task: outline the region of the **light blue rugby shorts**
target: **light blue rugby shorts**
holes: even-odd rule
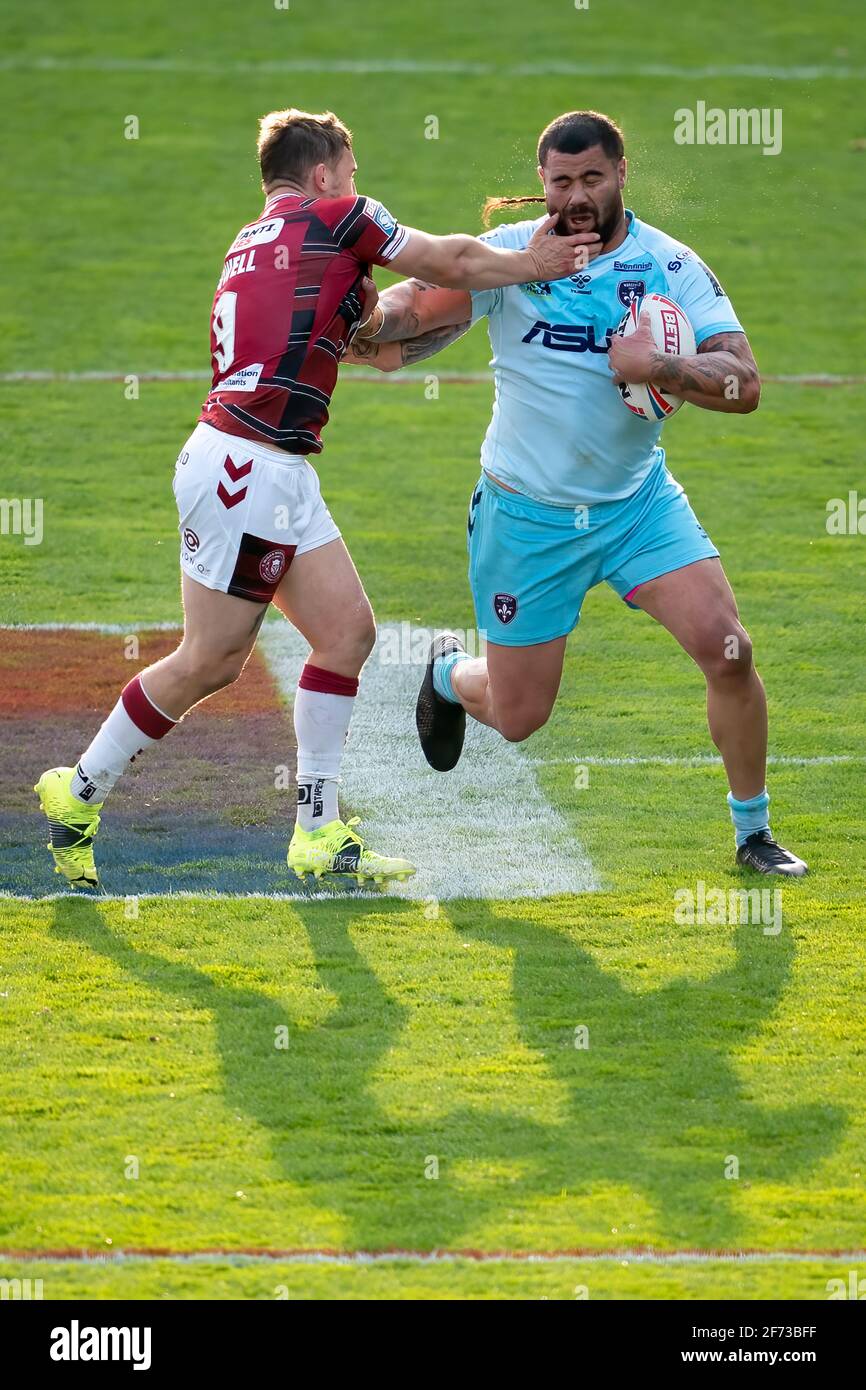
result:
[[[672,477],[661,457],[633,496],[582,508],[555,506],[506,490],[483,473],[471,497],[468,521],[469,576],[479,630],[486,632],[488,641],[501,645],[528,646],[567,635],[577,625],[585,594],[598,583],[607,582],[628,604],[635,589],[652,579],[702,559],[719,555],[699,522],[681,485]]]

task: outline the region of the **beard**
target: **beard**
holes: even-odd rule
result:
[[[591,206],[570,213],[560,209],[560,219],[555,228],[558,235],[567,235],[583,232],[598,232],[603,245],[612,237],[624,214],[624,209],[621,195],[618,195],[602,208]],[[575,223],[571,222],[574,217],[581,217]]]

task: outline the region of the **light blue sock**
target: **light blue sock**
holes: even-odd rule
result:
[[[729,792],[727,798],[732,820],[735,828],[737,847],[741,846],[751,834],[769,828],[768,810],[770,798],[766,788],[762,792],[749,800],[739,801]]]
[[[452,686],[451,677],[455,665],[461,661],[469,659],[468,653],[461,651],[453,651],[437,658],[433,666],[433,682],[436,693],[442,698],[457,705],[461,703]]]

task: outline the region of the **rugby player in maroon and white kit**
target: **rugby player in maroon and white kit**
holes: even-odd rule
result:
[[[381,881],[414,873],[411,863],[372,852],[340,817],[337,794],[340,766],[360,671],[375,642],[375,624],[369,601],[322,495],[310,456],[318,454],[340,361],[354,335],[374,333],[382,322],[368,268],[374,263],[448,288],[485,290],[520,282],[557,280],[579,270],[598,241],[597,233],[555,236],[552,216],[523,251],[500,250],[465,235],[438,237],[400,225],[378,201],[357,194],[351,132],[331,113],[313,115],[292,109],[271,113],[261,120],[258,151],[266,202],[262,214],[238,233],[225,258],[210,317],[213,382],[197,426],[178,457],[174,485],[180,518],[184,636],[176,651],[132,679],[75,767],[49,769],[35,787],[49,822],[55,869],[79,887],[98,885],[92,847],[104,801],[132,760],[171,731],[192,706],[237,679],[255,644],[260,625],[272,601],[312,646],[293,703],[297,748],[298,814],[288,853],[289,867],[299,874],[345,873]]]

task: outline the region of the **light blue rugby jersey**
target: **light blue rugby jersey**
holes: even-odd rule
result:
[[[627,497],[636,491],[663,453],[658,444],[662,423],[637,418],[626,408],[614,383],[607,356],[608,342],[634,296],[658,291],[680,304],[692,323],[698,345],[712,333],[742,330],[732,305],[714,276],[693,250],[627,212],[629,231],[621,246],[589,263],[585,271],[560,281],[527,283],[496,290],[472,292],[473,322],[486,315],[493,354],[495,397],[492,417],[482,448],[481,465],[508,485],[536,499],[561,506],[587,505]],[[524,248],[545,217],[498,227],[480,239],[511,249]]]

